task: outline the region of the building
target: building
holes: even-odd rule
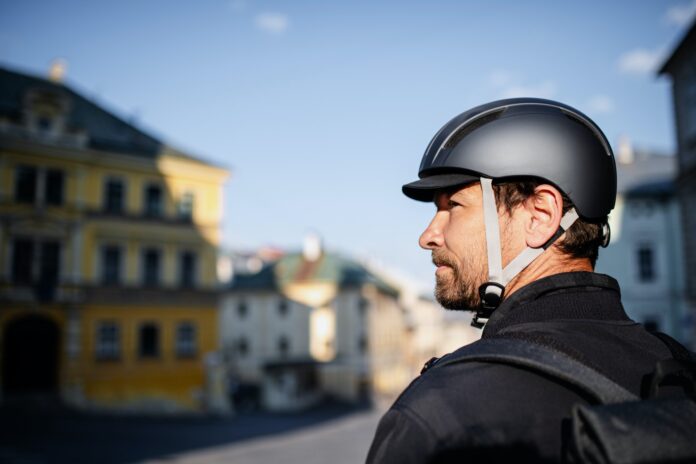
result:
[[[660,75],[669,75],[672,80],[672,91],[676,130],[678,162],[678,175],[676,185],[676,193],[681,205],[681,217],[683,240],[683,251],[686,271],[686,290],[691,317],[690,322],[692,333],[692,341],[696,344],[696,323],[696,272],[692,272],[696,269],[696,218],[693,213],[693,207],[696,203],[696,20],[692,24],[659,71]],[[693,343],[692,348],[696,348]]]
[[[666,332],[683,341],[688,341],[690,336],[685,328],[688,324],[685,293],[684,262],[681,247],[683,239],[680,226],[679,203],[675,194],[674,181],[676,174],[676,157],[646,152],[635,152],[626,139],[619,144],[617,152],[618,195],[615,208],[610,215],[611,242],[607,249],[600,249],[597,271],[611,275],[618,280],[621,288],[623,305],[631,318],[644,324],[649,328]]]
[[[46,79],[0,68],[0,352],[2,395],[4,401],[33,392],[53,393],[69,404],[87,407],[145,410],[196,410],[225,407],[214,366],[217,342],[218,297],[216,259],[222,213],[221,187],[229,172],[173,149],[56,80]]]
[[[317,237],[308,237],[302,252],[284,254],[280,259],[266,264],[256,273],[236,276],[226,294],[222,308],[220,333],[233,384],[256,386],[261,393],[261,403],[266,409],[277,410],[303,409],[328,396],[354,402],[372,399],[377,396],[394,397],[410,379],[407,357],[408,346],[406,318],[398,299],[398,291],[358,263],[334,253],[324,252]]]
[[[392,401],[420,371],[426,361],[435,356],[441,356],[477,339],[481,331],[471,328],[471,314],[444,311],[432,298],[425,297],[416,290],[420,287],[391,269],[324,251],[317,236],[308,236],[303,251],[278,255],[278,249],[263,249],[257,254],[236,252],[238,273],[229,287],[222,308],[221,337],[232,381],[243,392],[255,391],[262,406],[274,410],[303,409],[329,397],[351,402],[374,401]]]
[[[364,265],[373,273],[395,288],[399,290],[399,303],[404,310],[408,332],[408,357],[407,361],[411,372],[410,377],[415,378],[420,372],[425,362],[434,357],[440,357],[474,341],[478,340],[481,336],[482,331],[471,325],[473,313],[468,311],[445,310],[435,299],[432,290],[427,290],[418,282],[412,280],[396,270],[386,268],[376,263],[369,262]]]

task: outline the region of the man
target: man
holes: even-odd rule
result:
[[[616,199],[616,169],[612,151],[603,133],[589,118],[573,108],[554,101],[524,98],[498,101],[474,108],[454,118],[435,135],[424,155],[419,172],[420,180],[403,186],[404,194],[419,201],[433,201],[436,207],[434,218],[420,237],[420,246],[431,252],[436,269],[436,298],[446,309],[475,311],[474,324],[483,328],[482,339],[515,338],[551,347],[591,367],[636,395],[657,361],[671,357],[666,345],[627,317],[621,305],[619,287],[613,278],[593,273],[599,246],[609,244],[607,217]],[[401,395],[380,422],[366,462],[371,463],[394,463],[524,461],[561,461],[572,405],[589,403],[586,395],[572,386],[530,370],[505,364],[483,362],[443,363],[457,352],[425,366],[424,371]]]

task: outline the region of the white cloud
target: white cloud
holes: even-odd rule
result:
[[[546,81],[533,85],[526,85],[514,83],[505,86],[501,90],[500,94],[501,98],[527,97],[552,98],[557,94],[557,89],[556,84],[552,81]]]
[[[624,73],[631,74],[645,74],[654,72],[662,60],[662,52],[643,49],[636,49],[625,53],[620,56],[618,62],[619,70]]]
[[[283,34],[288,28],[289,24],[289,20],[286,15],[278,13],[263,13],[255,17],[255,24],[258,29],[273,34]]]
[[[668,23],[680,26],[685,26],[690,23],[692,18],[696,15],[696,0],[692,0],[691,2],[670,7],[665,14],[665,18]]]
[[[611,112],[615,109],[615,105],[613,99],[605,95],[596,95],[589,99],[586,106],[590,112],[595,113],[607,113]]]

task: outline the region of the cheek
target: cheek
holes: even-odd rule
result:
[[[485,241],[485,230],[480,222],[469,220],[467,221],[453,221],[449,223],[445,238],[445,243],[448,250],[455,255],[462,264],[480,262],[481,258],[485,253],[486,248]]]
[[[510,221],[504,224],[501,224],[501,246],[504,264],[510,261],[521,252],[522,252],[526,245],[524,231],[524,225],[514,221]]]

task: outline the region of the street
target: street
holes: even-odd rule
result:
[[[227,418],[195,417],[141,417],[78,413],[61,409],[28,411],[4,408],[0,410],[0,462],[11,464],[87,463],[158,463],[196,464],[209,463],[259,464],[289,463],[316,464],[326,463],[343,464],[363,462],[380,415],[376,410],[351,408],[343,405],[331,405],[302,414],[278,414],[256,413]]]

